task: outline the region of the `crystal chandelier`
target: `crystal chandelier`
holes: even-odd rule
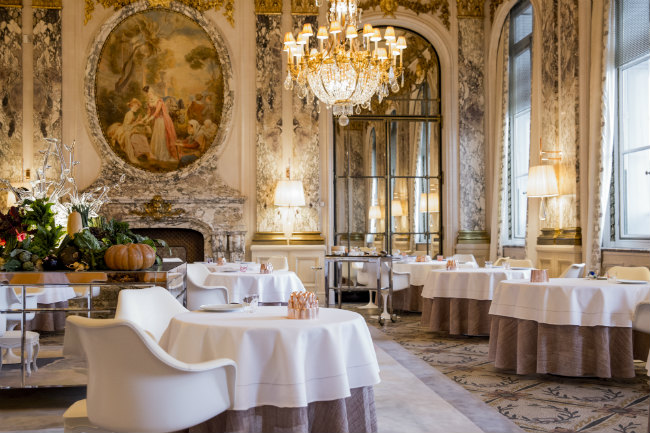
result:
[[[380,102],[389,95],[389,87],[394,93],[400,90],[399,77],[403,83],[402,53],[407,46],[405,36],[396,37],[394,27],[387,27],[382,38],[380,30],[373,28],[371,24],[364,24],[361,40],[357,28],[362,13],[357,0],[331,0],[328,13],[328,27],[320,26],[316,35],[317,47],[310,44],[310,39],[314,34],[311,24],[306,23],[295,39],[292,31],[286,34],[284,40],[284,49],[287,53],[288,61],[288,72],[284,87],[289,90],[293,89],[294,80],[298,87],[298,96],[313,101],[314,95],[329,108],[333,107],[333,115],[339,118],[340,125],[344,126],[349,123],[348,116],[353,114],[355,108],[358,115],[361,108],[370,109],[370,100],[376,93]],[[385,40],[385,47],[379,47],[379,41]]]

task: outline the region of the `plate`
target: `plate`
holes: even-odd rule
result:
[[[238,269],[231,268],[227,268],[225,269],[219,269],[215,272],[237,272],[240,270]]]
[[[619,279],[618,278],[617,283],[624,284],[649,284],[649,282],[648,281],[640,280],[631,280],[623,279]]]
[[[198,308],[203,311],[214,312],[224,312],[241,311],[243,308],[243,304],[239,303],[233,303],[231,304],[212,304],[202,305]]]
[[[530,270],[533,268],[527,267],[512,267],[509,269],[514,270]]]

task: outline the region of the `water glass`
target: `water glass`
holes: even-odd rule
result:
[[[493,267],[493,262],[491,261],[485,261],[485,268],[488,268],[489,269]]]
[[[240,264],[239,270],[241,271],[239,272],[246,272],[248,268],[248,265],[244,264]]]
[[[244,304],[244,309],[249,313],[253,313],[257,310],[259,302],[259,297],[257,294],[253,294],[243,298]]]
[[[206,257],[206,261],[208,264],[212,264],[213,262],[213,258],[211,257]]]

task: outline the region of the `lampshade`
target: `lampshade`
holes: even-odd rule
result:
[[[369,219],[381,219],[381,211],[379,207],[380,206],[375,205],[374,206],[370,206],[369,211]]]
[[[434,212],[439,212],[439,201],[438,194],[433,192],[427,193],[422,193],[420,197],[420,212],[424,213],[429,212],[429,213]]]
[[[392,200],[391,205],[391,212],[392,216],[403,216],[403,210],[401,202],[401,200]]]
[[[275,192],[274,204],[277,206],[305,206],[305,199],[303,185],[301,181],[289,180],[280,180],[277,184]]]
[[[529,172],[527,194],[528,197],[549,197],[558,195],[558,187],[554,169],[551,165],[541,165],[530,167]]]

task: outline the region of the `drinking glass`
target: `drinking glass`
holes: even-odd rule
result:
[[[213,258],[211,257],[206,257],[206,262],[209,264],[213,263]]]
[[[248,313],[253,313],[257,310],[259,302],[259,297],[257,294],[253,294],[243,298],[245,309]]]
[[[493,262],[491,261],[485,261],[485,268],[489,268],[488,269],[493,267]]]
[[[248,268],[248,265],[244,264],[240,264],[240,269],[239,267],[240,272],[246,272]]]

